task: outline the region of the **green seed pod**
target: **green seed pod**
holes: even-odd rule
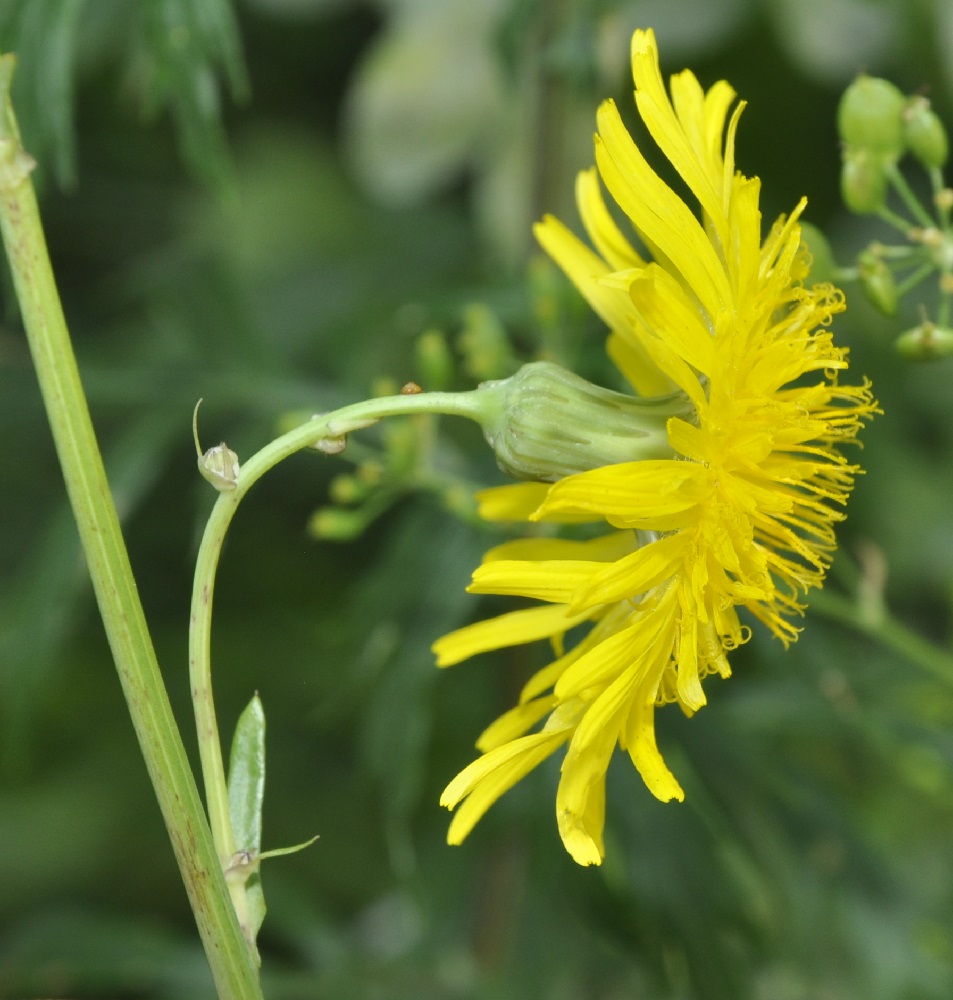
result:
[[[887,191],[887,181],[882,158],[865,148],[853,147],[846,147],[844,151],[841,176],[841,187],[843,200],[850,211],[859,214],[871,214],[877,212],[885,203]]]
[[[839,133],[848,146],[864,148],[893,160],[899,159],[905,148],[902,118],[906,100],[898,88],[886,80],[861,74],[845,91],[838,107],[837,118]]]
[[[947,161],[949,149],[947,133],[941,121],[932,109],[926,97],[918,96],[911,99],[902,115],[904,137],[908,151],[919,160],[921,164],[927,168],[942,168]]]
[[[904,357],[912,361],[929,361],[953,355],[953,330],[927,321],[899,335],[895,343],[897,351]]]
[[[885,315],[892,316],[896,314],[898,302],[897,292],[893,274],[881,256],[868,249],[862,252],[858,257],[859,274],[863,290],[873,305]]]

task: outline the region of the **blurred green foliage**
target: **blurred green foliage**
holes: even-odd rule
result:
[[[27,147],[40,159],[48,240],[161,664],[191,751],[185,648],[192,561],[212,492],[196,474],[189,418],[200,395],[203,442],[225,440],[242,456],[266,442],[286,412],[323,410],[369,395],[376,380],[421,380],[419,336],[439,330],[454,353],[453,387],[471,386],[474,332],[506,329],[520,357],[555,356],[596,381],[609,379],[599,326],[552,268],[532,255],[529,225],[544,210],[572,221],[572,175],[590,161],[596,101],[629,93],[625,55],[632,27],[654,25],[668,71],[689,64],[706,84],[725,76],[749,102],[739,137],[739,167],[762,178],[766,215],[786,211],[806,192],[812,218],[845,256],[871,239],[870,223],[839,208],[834,112],[840,89],[860,67],[891,77],[908,92],[929,85],[935,109],[951,123],[951,7],[946,1],[596,0],[364,0],[154,0],[6,0],[0,4],[0,47],[19,51],[16,97]],[[213,655],[219,715],[226,733],[256,689],[269,716],[264,848],[322,838],[306,852],[264,864],[269,911],[260,939],[268,998],[782,1000],[944,1000],[953,994],[953,694],[892,653],[813,614],[791,652],[760,635],[733,657],[734,679],[709,686],[710,705],[692,720],[661,712],[661,744],[688,793],[685,806],[660,805],[623,762],[611,772],[607,862],[601,870],[577,870],[559,844],[553,815],[554,771],[543,767],[493,809],[463,848],[447,848],[438,791],[471,756],[475,736],[508,705],[540,653],[524,648],[438,674],[428,649],[435,636],[504,604],[466,596],[466,579],[495,534],[458,519],[447,483],[502,482],[474,429],[443,421],[405,467],[442,476],[418,495],[394,494],[359,538],[345,545],[311,539],[306,527],[347,462],[302,454],[264,479],[237,520],[222,560]],[[96,616],[14,306],[6,294],[0,366],[0,997],[200,999],[212,986]],[[916,312],[886,321],[854,294],[839,330],[857,372],[872,376],[885,413],[865,435],[864,465],[830,587],[855,585],[853,563],[879,551],[889,566],[887,601],[902,618],[948,648],[953,587],[953,373],[948,364],[905,368],[889,344]],[[357,465],[392,446],[371,432],[354,438]]]

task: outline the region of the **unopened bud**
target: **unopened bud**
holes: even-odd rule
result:
[[[432,391],[442,391],[448,389],[453,380],[454,368],[453,358],[445,337],[441,331],[434,329],[425,332],[419,336],[416,342],[416,363],[422,382]]]
[[[236,488],[240,468],[237,454],[224,443],[209,449],[202,455],[198,457],[198,467],[202,476],[220,492],[232,490]]]
[[[197,415],[202,402],[200,397],[193,411],[193,436],[197,457],[197,465],[201,475],[220,492],[230,491],[236,488],[240,468],[237,454],[224,443],[209,449],[203,453],[199,441],[197,425]]]
[[[928,168],[942,168],[948,157],[949,145],[946,131],[940,119],[932,109],[928,100],[921,95],[911,99],[904,111],[902,117],[904,137],[908,151],[919,160],[922,165]]]
[[[420,450],[420,437],[415,421],[405,419],[389,421],[383,425],[382,435],[387,455],[387,466],[392,472],[409,473],[417,463]]]
[[[373,381],[371,388],[371,395],[375,398],[379,398],[398,394],[400,386],[396,380],[388,376],[378,376]]]
[[[871,214],[877,212],[885,203],[887,191],[887,180],[883,161],[880,156],[866,148],[856,147],[846,147],[844,151],[841,176],[841,186],[843,199],[849,210],[858,214]]]
[[[893,274],[881,256],[869,249],[862,252],[858,257],[858,266],[861,285],[868,298],[877,309],[889,317],[895,315],[898,303],[897,292]]]
[[[362,484],[368,487],[374,487],[380,485],[385,476],[385,469],[382,463],[375,459],[369,459],[362,462],[357,469],[357,476]]]
[[[367,518],[363,512],[355,510],[349,510],[333,507],[325,507],[316,511],[308,521],[308,532],[318,539],[343,542],[352,540],[360,536],[367,526]]]
[[[468,374],[477,380],[498,379],[513,372],[517,364],[505,331],[495,314],[486,305],[474,304],[464,309],[464,320],[465,326],[458,339],[457,344],[464,358],[464,365]]]
[[[900,335],[894,344],[901,355],[911,361],[929,361],[953,355],[953,330],[926,321]]]
[[[902,155],[905,145],[903,131],[902,114],[907,100],[899,89],[891,83],[879,78],[861,75],[844,92],[838,108],[837,117],[838,127],[841,137],[848,146],[863,148],[895,161]]]
[[[329,486],[329,495],[336,504],[353,504],[359,502],[365,498],[368,492],[367,487],[355,476],[348,474],[342,474],[333,478]]]

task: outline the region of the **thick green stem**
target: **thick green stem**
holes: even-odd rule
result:
[[[222,871],[231,869],[236,851],[248,845],[236,845],[230,814],[226,777],[212,692],[211,673],[211,626],[215,578],[225,535],[241,501],[254,483],[282,460],[325,439],[333,443],[324,450],[335,451],[334,441],[343,447],[346,434],[369,425],[384,417],[424,413],[452,414],[483,422],[487,395],[478,391],[461,393],[426,393],[385,397],[353,404],[317,417],[274,440],[242,464],[231,488],[219,484],[220,494],[207,523],[197,557],[191,606],[189,650],[190,680],[209,820]],[[249,924],[244,880],[230,878],[229,885],[235,909],[250,945],[254,946],[254,933]]]
[[[0,226],[45,406],[103,622],[135,729],[192,906],[220,998],[231,1000],[262,1000],[257,972],[235,917],[148,632],[99,451],[54,280],[29,173],[34,163],[21,147],[8,93],[14,60],[8,55],[0,57]]]

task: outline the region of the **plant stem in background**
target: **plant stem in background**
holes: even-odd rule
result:
[[[926,674],[948,687],[953,687],[953,656],[941,647],[935,645],[895,619],[885,609],[881,609],[875,614],[867,614],[861,602],[829,590],[820,590],[810,595],[810,606],[811,612],[848,626],[870,637],[906,660],[920,667]]]
[[[34,161],[23,151],[8,94],[15,58],[8,54],[0,58],[0,228],[46,410],[103,622],[140,746],[173,846],[221,1000],[262,1000],[257,971],[235,916],[151,642],[90,417],[52,271],[30,176]]]

